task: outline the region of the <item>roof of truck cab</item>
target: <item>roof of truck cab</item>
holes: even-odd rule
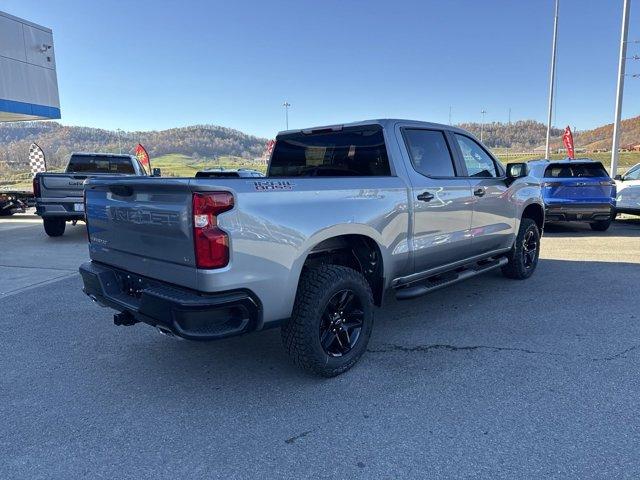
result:
[[[560,165],[565,164],[586,163],[596,163],[600,164],[602,162],[588,158],[579,158],[573,159],[565,158],[567,159],[553,160],[541,159],[528,161],[529,164],[540,165]]]
[[[128,154],[111,153],[107,152],[104,153],[100,152],[74,152],[70,154],[72,155],[71,156],[77,155],[90,156],[98,156],[117,157],[128,158],[132,158],[135,156]]]
[[[405,119],[386,118],[388,119],[372,119],[340,124],[323,125],[310,127],[299,129],[292,129],[278,132],[278,135],[297,133],[308,131],[325,129],[335,127],[351,127],[371,125],[379,125],[385,128],[392,128],[397,125],[404,126],[425,128],[455,131],[469,135],[471,133],[455,126],[429,122]]]

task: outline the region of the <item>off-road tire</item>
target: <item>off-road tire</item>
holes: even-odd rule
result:
[[[530,277],[534,272],[538,262],[540,247],[540,232],[537,225],[533,219],[527,218],[523,218],[520,223],[519,231],[513,246],[507,257],[509,262],[501,268],[504,276],[513,279],[525,279]],[[535,241],[536,247],[531,264],[528,265],[525,259],[525,243],[532,239]]]
[[[295,364],[307,371],[323,377],[334,377],[348,370],[356,363],[366,350],[373,326],[374,314],[373,298],[370,286],[366,280],[359,272],[347,267],[335,265],[324,265],[305,269],[301,276],[291,318],[282,325],[281,332],[283,345]],[[352,349],[342,356],[337,357],[327,354],[320,343],[320,328],[324,312],[333,296],[345,289],[352,291],[358,299],[364,312],[362,327],[359,336]]]
[[[50,218],[44,218],[43,221],[45,231],[48,236],[52,237],[56,237],[61,236],[64,234],[66,223],[64,219]]]
[[[607,231],[611,224],[612,223],[613,217],[606,220],[603,220],[590,223],[590,226],[592,230],[597,231]]]

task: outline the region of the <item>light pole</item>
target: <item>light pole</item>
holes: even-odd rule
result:
[[[625,61],[627,45],[627,40],[629,21],[629,8],[630,0],[624,0],[620,45],[620,52],[618,68],[618,76],[616,94],[615,114],[613,134],[611,165],[611,176],[614,177],[617,175],[617,170],[619,154],[618,150],[619,146],[620,128],[625,71]]]
[[[448,122],[450,126],[452,123],[452,106],[449,106],[449,122]]]
[[[288,110],[291,105],[288,101],[285,101],[282,106],[285,108],[285,120],[286,130],[290,129],[289,128],[289,125]]]
[[[117,131],[118,142],[119,148],[119,153],[122,154],[122,153],[121,134],[122,130],[118,128],[116,131]]]
[[[485,120],[485,114],[487,113],[486,110],[482,109],[480,113],[481,113],[482,117],[481,125],[480,140],[482,143],[483,141],[483,132]]]
[[[556,62],[557,40],[558,20],[559,0],[556,0],[555,5],[554,28],[552,47],[552,51],[550,75],[549,91],[548,112],[548,118],[545,149],[545,159],[549,159],[550,149],[550,137],[553,105],[554,87],[555,78]]]

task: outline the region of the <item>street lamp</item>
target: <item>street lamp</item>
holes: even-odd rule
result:
[[[122,150],[121,137],[122,130],[118,128],[116,131],[117,131],[118,142],[119,148],[119,153],[122,154]]]
[[[282,106],[285,108],[285,118],[286,130],[290,129],[289,128],[288,110],[291,105],[289,102],[285,101]]]
[[[485,120],[485,114],[488,113],[484,109],[480,112],[482,116],[481,128],[480,137],[480,141],[483,142],[483,131]]]

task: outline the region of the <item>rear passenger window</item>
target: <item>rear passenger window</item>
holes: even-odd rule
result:
[[[404,134],[406,143],[413,166],[417,172],[426,176],[435,177],[455,177],[455,172],[451,154],[443,132],[435,130],[411,129],[405,129]]]

